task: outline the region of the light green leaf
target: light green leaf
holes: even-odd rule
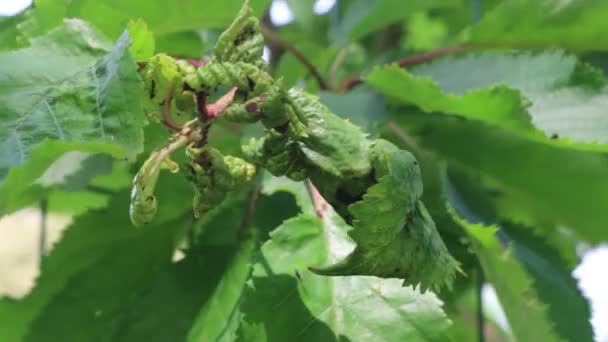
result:
[[[15,16],[5,17],[0,16],[0,50],[9,50],[14,49],[18,47],[18,43],[16,38],[18,34],[17,25],[23,19],[24,15],[25,14],[21,13]]]
[[[0,214],[18,207],[29,187],[56,158],[69,151],[102,152],[132,159],[143,149],[143,135],[142,128],[145,123],[140,101],[141,83],[135,65],[127,51],[129,39],[126,33],[113,47],[94,30],[82,22],[72,20],[43,37],[33,40],[31,46],[20,50],[0,53],[0,83],[5,84],[0,91],[0,109],[4,115],[0,128],[0,204]]]
[[[8,168],[25,163],[32,149],[37,146],[47,137],[66,142],[93,142],[113,144],[123,147],[125,156],[132,159],[142,148],[144,118],[140,103],[141,83],[134,63],[128,53],[129,37],[125,34],[113,48],[85,23],[78,21],[66,21],[65,26],[56,29],[47,36],[34,40],[31,47],[0,54],[0,82],[5,85],[0,92],[1,109],[5,116],[0,129],[0,149],[3,163],[0,167],[0,176],[5,177]]]
[[[21,26],[21,30],[27,38],[34,37],[44,33],[56,26],[61,24],[62,18],[80,18],[90,22],[110,37],[117,37],[126,27],[129,20],[141,18],[147,23],[152,32],[159,35],[203,28],[225,28],[235,17],[244,0],[213,0],[201,1],[195,0],[179,1],[115,0],[98,1],[94,0],[85,0],[68,2],[61,0],[36,0],[34,9],[30,10],[28,19]],[[258,16],[267,6],[270,0],[253,0],[252,5]]]
[[[526,271],[513,255],[513,251],[509,248],[503,248],[495,235],[496,227],[486,227],[482,225],[469,223],[457,217],[454,213],[456,219],[467,232],[472,241],[472,246],[479,259],[486,278],[494,287],[507,317],[514,335],[518,341],[563,341],[556,333],[552,324],[548,319],[546,306],[541,301],[533,286],[531,278]]]
[[[607,143],[608,139],[608,122],[605,118],[605,110],[608,99],[608,89],[606,80],[600,71],[590,66],[578,61],[576,57],[560,51],[551,50],[540,53],[497,53],[471,54],[443,59],[412,69],[412,73],[420,77],[431,77],[445,93],[463,96],[493,86],[506,85],[519,91],[533,103],[527,109],[532,119],[532,123],[550,137],[562,137],[574,141]]]
[[[69,153],[74,152],[78,152],[93,153],[98,152],[109,153],[115,156],[123,155],[120,147],[110,144],[89,143],[81,142],[76,143],[72,142],[67,142],[44,139],[40,145],[33,149],[29,156],[29,160],[24,164],[11,168],[0,187],[0,216],[9,213],[24,207],[43,197],[47,194],[55,187],[61,185],[56,182],[52,182],[48,179],[44,181],[44,175],[48,168],[57,160]],[[62,174],[66,170],[61,170]]]
[[[500,5],[483,17],[480,23],[473,28],[471,40],[474,44],[496,46],[508,46],[518,48],[542,48],[559,46],[564,48],[581,51],[588,50],[607,50],[608,46],[601,38],[608,33],[608,23],[605,19],[608,14],[608,3],[602,0],[586,0],[572,1],[550,0],[513,0],[511,1],[502,1]]]
[[[144,20],[140,18],[137,20],[132,20],[128,23],[127,28],[133,41],[129,49],[135,61],[143,61],[149,59],[154,54],[155,46],[154,34],[149,30]]]
[[[509,131],[471,120],[458,119],[451,115],[429,114],[411,111],[394,118],[397,123],[423,146],[434,151],[451,163],[488,178],[512,199],[511,203],[519,210],[532,214],[546,222],[565,225],[573,230],[578,238],[595,243],[608,239],[605,222],[608,222],[608,179],[604,176],[608,160],[603,152],[583,151],[536,142]]]
[[[365,79],[367,83],[383,94],[404,103],[416,105],[424,111],[429,112],[437,111],[455,114],[468,118],[482,121],[506,128],[534,135],[536,133],[519,92],[503,86],[499,86],[468,92],[462,95],[455,95],[443,92],[435,82],[430,78],[417,77],[396,65],[392,65],[374,69]]]

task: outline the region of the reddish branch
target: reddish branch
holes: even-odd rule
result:
[[[395,63],[401,67],[405,68],[409,66],[420,64],[430,61],[436,58],[455,53],[465,52],[470,50],[472,46],[465,44],[461,44],[463,45],[458,45],[435,50],[424,53],[411,56],[402,59],[396,62]],[[363,80],[359,75],[354,77],[350,78],[343,81],[340,87],[341,90],[346,91],[350,90],[355,87],[361,84]]]
[[[214,103],[206,105],[206,112],[208,118],[215,118],[225,111],[227,107],[233,103],[237,89],[238,88],[234,87]]]
[[[326,212],[328,208],[328,204],[316,188],[312,182],[308,178],[307,185],[316,214],[319,218],[323,219]]]
[[[289,42],[285,40],[274,31],[270,29],[264,25],[262,25],[262,30],[265,37],[270,41],[281,47],[292,54],[299,61],[307,68],[311,75],[315,78],[318,83],[320,88],[324,90],[330,89],[330,86],[317,69],[307,57],[299,50],[293,45]]]

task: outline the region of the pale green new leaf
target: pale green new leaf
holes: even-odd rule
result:
[[[130,36],[133,41],[129,49],[135,61],[144,61],[152,57],[155,51],[155,44],[154,35],[148,28],[146,23],[141,19],[130,21],[127,26]]]
[[[488,227],[477,224],[471,224],[457,217],[454,212],[455,218],[467,232],[472,241],[472,246],[479,259],[486,278],[494,287],[507,317],[514,336],[519,341],[564,341],[556,333],[552,323],[548,318],[546,305],[541,302],[530,277],[522,266],[516,259],[511,249],[503,247],[495,235],[497,227]]]
[[[551,0],[511,0],[501,2],[501,4],[482,18],[481,22],[472,28],[471,42],[478,45],[505,46],[519,48],[544,48],[557,46],[569,49],[583,51],[608,49],[608,44],[602,38],[608,34],[608,23],[605,19],[608,14],[608,3],[603,0],[581,0],[573,1]]]

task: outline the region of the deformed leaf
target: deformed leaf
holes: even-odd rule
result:
[[[264,38],[262,34],[258,18],[254,15],[250,4],[250,0],[246,0],[237,16],[233,22],[219,37],[215,47],[214,54],[216,59],[220,62],[232,62],[230,63],[241,62],[250,63],[260,67],[264,67],[265,63],[262,57],[264,45]]]
[[[422,195],[422,181],[417,161],[411,153],[404,151],[385,141],[378,141],[371,150],[381,150],[379,160],[375,165],[375,172],[378,183],[369,188],[361,201],[354,203],[347,208],[353,217],[353,229],[349,234],[357,244],[353,252],[337,264],[321,268],[312,268],[314,272],[326,275],[374,275],[382,277],[394,277],[403,279],[406,285],[420,285],[422,292],[429,288],[438,291],[444,285],[451,286],[458,264],[449,253],[439,234],[431,217],[420,199]]]

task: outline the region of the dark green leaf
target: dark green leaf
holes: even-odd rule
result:
[[[548,319],[546,307],[541,301],[532,284],[532,280],[523,267],[515,258],[511,249],[502,247],[495,236],[496,228],[472,224],[455,217],[467,232],[472,240],[472,246],[478,257],[486,278],[495,288],[499,299],[509,320],[509,324],[517,341],[563,341],[556,333],[552,324]]]
[[[608,165],[608,157],[603,152],[581,151],[538,143],[514,133],[471,120],[464,120],[448,115],[409,112],[396,117],[396,121],[422,145],[438,153],[449,162],[481,174],[496,184],[513,199],[512,205],[523,211],[550,222],[563,224],[574,230],[579,238],[596,243],[606,240],[608,236],[604,224],[608,219],[608,180],[603,176]]]

